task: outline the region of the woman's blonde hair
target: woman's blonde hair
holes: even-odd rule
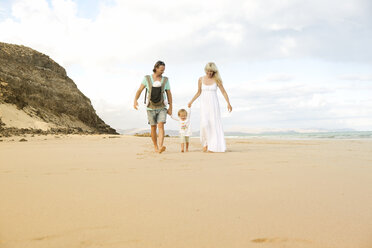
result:
[[[206,74],[208,70],[213,72],[213,76],[212,77],[218,82],[216,83],[221,83],[222,85],[222,80],[217,67],[215,63],[214,62],[210,62],[206,64],[205,69]]]

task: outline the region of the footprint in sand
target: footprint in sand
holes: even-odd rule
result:
[[[144,159],[145,158],[145,154],[143,153],[136,153],[137,157],[137,159]]]
[[[38,241],[39,241],[51,239],[60,237],[60,235],[49,235],[47,236],[43,236],[34,238],[31,240]]]
[[[273,238],[259,238],[251,240],[252,242],[257,243],[277,243],[294,242],[307,243],[311,243],[311,241],[303,239],[293,239],[283,238],[275,237]]]
[[[66,235],[74,235],[77,233],[85,232],[96,231],[100,229],[105,230],[111,227],[109,226],[95,226],[97,227],[92,227],[73,229],[62,232],[58,234],[53,234],[36,237],[31,239],[31,240],[36,241],[41,241],[46,240],[55,239],[63,237],[66,237]]]

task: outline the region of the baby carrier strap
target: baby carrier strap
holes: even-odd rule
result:
[[[149,94],[151,94],[150,88],[151,89],[152,87],[152,81],[150,77],[150,75],[146,75],[145,77],[147,81],[149,90]],[[146,104],[146,100],[148,91],[147,87],[146,89],[144,101],[144,104]]]
[[[165,86],[168,80],[168,78],[167,77],[163,77],[163,81],[161,87],[162,93],[164,93]]]
[[[152,86],[152,81],[150,77],[152,76],[149,75],[144,76],[146,77],[148,84],[148,85],[149,90]]]

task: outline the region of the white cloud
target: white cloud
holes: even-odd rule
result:
[[[197,78],[203,74],[203,67],[206,61],[217,61],[220,68],[234,108],[233,114],[227,114],[224,99],[219,95],[226,125],[265,125],[270,122],[279,125],[311,125],[311,119],[332,119],[333,114],[341,118],[343,109],[353,110],[363,116],[362,107],[371,108],[372,102],[343,105],[343,100],[355,98],[368,99],[363,92],[355,91],[355,85],[345,85],[346,81],[371,81],[371,75],[352,71],[362,64],[370,65],[372,61],[372,51],[369,47],[372,41],[372,18],[370,14],[372,4],[365,0],[348,1],[344,0],[317,0],[311,1],[299,0],[277,1],[273,0],[235,1],[222,0],[206,1],[189,0],[171,1],[162,0],[158,1],[143,0],[139,1],[119,0],[109,4],[103,1],[95,20],[78,17],[79,2],[69,0],[21,0],[15,0],[11,9],[11,17],[0,22],[0,41],[26,45],[47,54],[63,66],[81,90],[91,99],[99,114],[116,128],[126,128],[147,124],[143,113],[132,111],[134,93],[145,73],[150,73],[154,62],[159,59],[165,60],[167,64],[166,74],[170,77],[176,108],[185,105],[195,93]],[[337,79],[339,71],[322,72],[316,65],[325,59],[336,65],[355,61],[346,73],[338,78],[345,83],[338,86],[335,81],[327,81],[324,76]],[[352,125],[356,128],[366,128],[364,119],[360,122],[314,122],[313,125]],[[290,65],[286,67],[278,63],[272,65],[271,61],[278,61],[282,59],[291,60]],[[316,66],[297,62],[313,57]],[[238,61],[244,61],[239,69],[227,67]],[[257,72],[250,68],[255,63],[261,63]],[[197,124],[198,106],[193,119]],[[274,66],[284,67],[279,69]]]
[[[339,76],[339,77],[341,80],[356,81],[372,81],[372,75],[341,75],[343,76]]]
[[[6,12],[5,7],[2,6],[0,2],[0,18],[4,16]]]
[[[276,81],[280,82],[287,81],[291,81],[295,78],[291,75],[281,74],[277,74],[275,75],[269,75],[266,79],[266,81]]]
[[[100,11],[95,21],[77,17],[77,3],[71,0],[52,0],[50,5],[44,0],[17,0],[12,9],[12,14],[16,21],[10,20],[0,27],[3,31],[0,37],[4,40],[19,43],[24,43],[43,48],[43,51],[56,56],[59,61],[64,64],[100,61],[123,62],[144,62],[153,57],[161,56],[177,62],[191,61],[209,57],[216,59],[242,59],[247,60],[295,57],[316,57],[334,59],[372,60],[372,53],[364,50],[372,40],[372,35],[362,31],[372,26],[371,18],[367,10],[370,4],[364,0],[352,1],[342,1],[328,0],[325,7],[324,1],[286,1],[285,3],[271,0],[259,1],[249,1],[237,0],[232,3],[226,0],[209,2],[192,0],[172,1],[139,1],[119,0],[114,4],[106,5],[102,2]],[[66,49],[72,52],[66,54]]]

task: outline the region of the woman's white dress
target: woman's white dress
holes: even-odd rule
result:
[[[217,96],[217,84],[205,85],[202,78],[201,104],[200,108],[201,114],[200,139],[203,147],[208,146],[208,151],[217,152],[226,152],[226,146],[222,124],[219,104]]]

